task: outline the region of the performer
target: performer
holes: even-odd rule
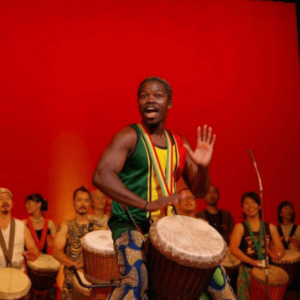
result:
[[[196,199],[189,189],[188,188],[184,188],[177,194],[182,195],[184,195],[184,198],[179,200],[179,202],[177,206],[178,208],[179,214],[182,215],[194,218],[196,218],[202,221],[203,221],[207,222],[201,218],[196,217],[195,212],[197,205]]]
[[[203,198],[206,194],[210,183],[208,170],[212,155],[216,136],[212,134],[212,130],[205,125],[202,132],[199,126],[197,133],[197,145],[195,151],[192,151],[188,143],[177,134],[172,133],[164,128],[168,110],[172,107],[172,90],[168,82],[158,77],[149,77],[142,82],[138,89],[138,105],[142,120],[142,124],[132,124],[116,134],[102,155],[100,159],[93,178],[93,184],[113,200],[112,205],[112,216],[109,221],[109,226],[116,244],[117,256],[121,277],[120,286],[110,295],[109,299],[148,299],[146,293],[148,286],[148,276],[145,262],[146,256],[142,235],[131,221],[125,211],[122,205],[127,205],[130,213],[136,224],[142,228],[145,234],[149,229],[149,220],[153,213],[159,214],[169,203],[176,203],[185,196],[175,194],[175,182],[182,175],[188,187],[196,197]],[[228,295],[231,291],[230,286],[222,279],[223,285],[220,289]],[[223,297],[219,297],[225,299],[235,299],[234,295]]]
[[[0,188],[0,257],[0,268],[11,267],[24,271],[25,271],[23,254],[28,260],[33,261],[39,256],[39,252],[32,237],[28,228],[24,226],[24,223],[20,220],[11,217],[11,211],[13,207],[13,196],[10,190],[6,188]],[[24,244],[28,250],[24,252]]]
[[[30,217],[24,220],[24,224],[29,228],[32,235],[35,241],[36,245],[41,252],[45,254],[52,254],[53,240],[56,233],[56,229],[55,225],[53,221],[46,218],[41,213],[48,210],[48,205],[47,201],[43,199],[43,197],[39,194],[30,194],[26,199],[26,207],[28,214],[29,212]]]
[[[277,226],[279,234],[280,234],[285,249],[296,250],[300,251],[300,226],[295,224],[294,223],[295,217],[295,213],[294,208],[291,202],[287,201],[283,201],[278,207],[278,222],[281,224]]]
[[[61,300],[69,299],[73,299],[73,287],[72,280],[73,274],[69,268],[69,267],[73,265],[79,270],[83,265],[82,257],[81,238],[89,232],[93,231],[93,225],[89,220],[88,215],[88,211],[91,205],[91,196],[89,191],[83,186],[74,191],[73,196],[73,201],[75,212],[75,218],[69,221],[66,221],[59,225],[54,241],[53,253],[53,257],[57,259],[60,263],[64,265],[64,282],[62,287]]]
[[[239,273],[237,283],[237,296],[239,300],[246,300],[250,299],[250,272],[253,267],[264,267],[265,252],[263,234],[263,226],[265,226],[268,251],[272,260],[280,260],[284,255],[284,248],[276,228],[274,225],[267,223],[264,224],[261,220],[261,209],[259,197],[254,191],[243,194],[241,204],[245,222],[239,223],[235,226],[231,237],[230,250],[232,254],[242,261],[242,263],[239,269]]]
[[[88,216],[90,221],[94,224],[94,229],[97,230],[102,230],[100,229],[108,230],[108,221],[109,217],[106,213],[106,211],[108,204],[108,200],[106,196],[100,191],[97,189],[91,193],[91,198],[92,202],[91,205],[94,211],[94,214]]]
[[[211,185],[207,194],[204,199],[206,203],[206,207],[205,210],[199,211],[195,216],[201,218],[209,222],[209,224],[217,230],[224,239],[229,246],[230,236],[234,227],[234,221],[230,212],[226,210],[222,210],[218,208],[218,203],[220,196],[218,188],[214,185]]]

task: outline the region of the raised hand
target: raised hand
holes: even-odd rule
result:
[[[212,137],[212,129],[210,126],[207,131],[207,125],[204,125],[203,130],[203,137],[201,134],[201,129],[200,125],[197,129],[197,142],[196,147],[194,151],[193,152],[191,148],[186,142],[184,145],[187,150],[188,154],[195,164],[202,167],[207,167],[209,164],[212,158],[214,144],[215,144],[216,137],[215,133]]]

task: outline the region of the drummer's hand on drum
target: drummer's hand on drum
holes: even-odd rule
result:
[[[273,260],[280,260],[282,256],[280,250],[281,249],[276,248],[278,247],[272,246],[269,250],[268,248],[268,253],[272,259]]]
[[[75,264],[73,264],[78,271],[78,269],[82,270],[83,266],[83,263],[75,262],[73,263]]]
[[[266,263],[265,260],[252,260],[251,264],[255,267],[259,267],[264,268],[266,267]]]
[[[295,238],[291,237],[289,237],[289,241],[293,244],[294,248],[295,246],[298,250],[300,248],[300,244]]]
[[[162,197],[155,201],[151,202],[147,202],[146,206],[144,210],[149,211],[156,211],[167,206],[167,205],[174,204],[178,203],[180,199],[185,199],[186,195],[184,193],[180,195],[176,194],[174,194],[168,197]]]
[[[25,256],[27,260],[31,261],[35,261],[36,260],[38,256],[32,251],[28,250],[29,251],[24,251],[23,254],[23,256]]]
[[[190,157],[196,165],[203,167],[208,167],[209,164],[212,158],[214,144],[216,139],[215,133],[212,137],[212,129],[210,126],[207,131],[207,125],[205,124],[203,128],[203,136],[201,136],[201,129],[200,125],[197,129],[197,142],[195,150],[193,152],[190,146],[187,142],[184,145]]]

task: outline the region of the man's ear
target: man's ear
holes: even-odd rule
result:
[[[168,104],[168,108],[169,110],[172,106],[172,100],[169,100]]]

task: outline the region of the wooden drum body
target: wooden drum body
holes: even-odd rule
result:
[[[111,232],[107,230],[98,230],[89,233],[85,235],[82,239],[83,261],[85,269],[84,270],[84,275],[87,280],[93,284],[104,284],[117,283],[120,276],[113,246],[113,241],[111,236]],[[107,295],[112,291],[112,288],[93,288],[92,291],[97,295],[97,299],[106,299]]]
[[[275,300],[281,300],[285,293],[288,283],[288,279],[289,281],[288,275],[284,270],[280,268],[275,266],[269,265],[269,277],[270,295],[270,299]],[[255,267],[251,270],[250,277],[250,299],[266,299],[266,287],[265,283],[266,279],[265,273],[265,269]]]
[[[4,268],[0,269],[0,299],[17,299],[24,300],[30,289],[31,285],[31,284],[30,280],[26,274],[16,269],[10,268]]]
[[[89,289],[84,287],[80,285],[77,279],[74,274],[73,279],[73,296],[74,300],[89,300],[90,298],[90,294],[91,294]],[[85,278],[83,272],[79,271],[78,270],[78,274],[80,277],[81,281],[85,284],[90,284]]]
[[[273,261],[274,264],[286,271],[289,277],[289,284],[293,284],[300,276],[300,252],[293,250],[285,250],[285,254],[283,258],[278,261]]]
[[[27,261],[27,269],[28,275],[31,280],[33,289],[39,291],[45,291],[49,290],[54,286],[56,279],[58,273],[61,265],[58,261],[51,256],[45,254],[41,254],[34,262]]]
[[[152,299],[177,300],[181,299],[198,300],[200,296],[208,284],[217,266],[223,261],[227,249],[226,244],[218,232],[212,226],[193,218],[175,215],[177,216],[164,217],[150,226],[150,239],[151,243],[149,257],[149,286]]]

